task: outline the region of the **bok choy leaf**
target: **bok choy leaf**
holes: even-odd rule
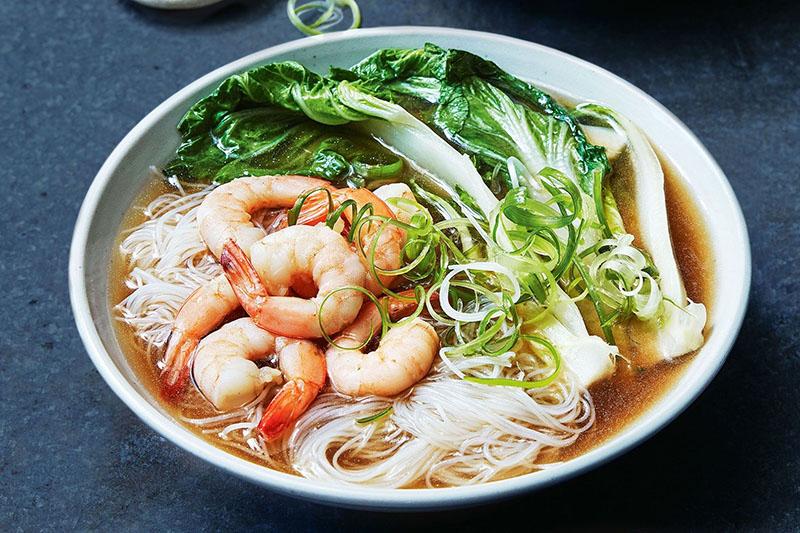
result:
[[[336,90],[337,85],[295,63],[288,62],[267,65],[226,79],[217,90],[191,107],[178,126],[183,140],[175,157],[164,169],[165,173],[187,180],[223,183],[243,175],[276,174],[298,174],[319,176],[330,180],[357,186],[374,177],[388,178],[402,171],[402,159],[372,139],[345,128],[337,126],[368,117],[340,104]]]
[[[385,99],[394,101],[415,112],[427,124],[433,127],[460,149],[474,158],[477,168],[488,181],[497,167],[506,178],[505,163],[512,155],[523,161],[534,176],[544,167],[554,168],[573,178],[587,194],[591,195],[595,180],[602,178],[610,168],[603,149],[588,142],[576,120],[550,96],[531,84],[507,73],[495,64],[465,51],[443,49],[431,43],[420,49],[390,49],[380,50],[353,67],[351,71],[335,70],[332,76],[342,78],[357,78],[365,90]]]

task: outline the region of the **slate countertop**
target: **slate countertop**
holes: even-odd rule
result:
[[[651,6],[635,2],[534,2],[461,0],[419,1],[360,0],[366,26],[417,24],[460,27],[506,34],[551,46],[600,65],[634,83],[668,107],[699,136],[727,174],[742,205],[749,228],[754,262],[751,300],[741,334],[724,368],[704,394],[680,417],[656,437],[610,464],[553,488],[491,506],[443,513],[390,515],[323,507],[276,495],[232,477],[168,443],[143,424],[118,400],[93,368],[74,327],[67,291],[67,260],[72,227],[91,179],[114,146],[139,119],[178,89],[216,67],[260,49],[301,36],[287,21],[284,1],[232,1],[220,8],[173,14],[141,7],[124,0],[0,2],[0,167],[5,185],[0,212],[0,321],[5,325],[0,340],[0,530],[79,529],[233,530],[255,527],[266,530],[401,530],[454,526],[486,532],[516,522],[528,529],[554,527],[750,529],[789,530],[800,526],[800,335],[798,331],[800,239],[799,169],[800,129],[800,4],[772,0],[744,6],[699,1],[661,4],[656,17]]]

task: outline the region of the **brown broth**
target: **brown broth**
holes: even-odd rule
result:
[[[620,361],[613,376],[589,388],[596,410],[596,421],[592,428],[581,435],[575,444],[560,451],[559,458],[564,460],[576,457],[602,444],[629,425],[648,410],[678,379],[694,356],[692,352],[669,362],[662,362],[644,369]],[[709,311],[713,300],[713,278],[714,262],[706,226],[690,194],[685,185],[666,159],[659,155],[665,174],[665,195],[673,248],[686,289],[688,297],[696,302],[703,302]],[[624,202],[620,202],[620,208],[628,231],[635,232],[638,228],[635,223],[629,225],[629,209],[625,209]],[[706,338],[710,329],[707,323],[705,332]]]
[[[689,354],[670,362],[665,362],[643,369],[620,362],[613,376],[589,388],[596,410],[596,423],[581,435],[575,444],[565,449],[549,451],[547,461],[565,460],[576,457],[604,443],[647,411],[680,376],[694,355]],[[689,297],[710,307],[713,297],[713,258],[704,222],[684,183],[665,158],[660,157],[665,173],[665,193],[674,251]],[[115,320],[117,338],[136,373],[154,397],[159,398],[159,378],[154,356],[148,354],[129,326]],[[183,421],[182,417],[203,417],[217,414],[214,409],[191,387],[179,406],[159,399],[160,404],[181,424],[216,446],[256,464],[264,463],[216,438],[202,433],[197,427]],[[143,208],[155,197],[171,189],[166,183],[154,180],[127,213],[117,245],[123,240],[127,230],[144,222]],[[113,256],[110,268],[109,302],[112,307],[131,292],[124,284],[130,265],[120,253]],[[638,227],[623,193],[620,197],[619,205],[627,229],[636,236]],[[296,473],[287,462],[277,462],[267,466],[289,473]],[[510,477],[527,473],[524,469],[503,476]],[[591,312],[587,312],[587,322],[591,330]],[[414,484],[411,488],[422,488],[425,484]]]
[[[198,426],[185,422],[184,418],[201,418],[219,415],[194,387],[188,387],[178,404],[161,398],[159,370],[155,364],[162,353],[149,353],[144,345],[136,336],[133,328],[118,320],[113,321],[117,339],[123,352],[128,356],[128,360],[135,373],[149,392],[171,416],[174,420],[200,437],[230,453],[257,464],[262,464],[252,456],[228,444],[224,441],[203,433]],[[126,214],[121,225],[122,230],[115,241],[117,251],[130,230],[145,222],[144,210],[147,205],[158,196],[176,190],[163,180],[154,179],[144,187],[139,197]],[[120,253],[115,253],[112,258],[109,274],[109,301],[114,317],[113,307],[132,292],[125,284],[130,268],[129,260]],[[292,474],[297,474],[288,463],[276,462],[268,467]]]

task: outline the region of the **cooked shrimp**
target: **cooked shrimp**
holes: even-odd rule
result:
[[[188,377],[188,362],[200,339],[218,327],[225,318],[239,307],[239,301],[224,274],[215,278],[206,285],[200,287],[190,295],[176,315],[163,361],[161,388],[163,394],[168,397],[175,397],[182,391]]]
[[[366,288],[374,294],[382,294],[382,287],[391,287],[396,280],[397,276],[380,273],[382,271],[391,271],[402,267],[402,255],[405,242],[405,232],[400,228],[392,224],[382,224],[375,221],[367,221],[357,229],[359,255],[369,274],[366,283]],[[372,214],[389,219],[396,219],[395,214],[383,200],[367,189],[344,188],[330,191],[336,209],[349,199],[356,203],[356,211],[360,211],[366,205],[372,205]],[[305,201],[298,217],[298,224],[323,223],[329,212],[329,200],[326,194],[321,193]],[[349,231],[354,213],[351,208],[346,208],[341,215],[347,222],[345,230]],[[374,245],[374,264],[376,268],[373,274],[369,258],[373,253]]]
[[[258,427],[267,439],[276,437],[307,409],[325,383],[326,377],[325,359],[320,348],[310,341],[277,337],[258,327],[251,318],[242,318],[227,324],[201,341],[194,356],[193,371],[195,382],[202,393],[218,410],[225,411],[239,407],[255,399],[268,383],[276,383],[279,373],[287,381],[267,407]],[[259,369],[254,361],[273,354],[277,356],[280,372],[268,367]]]
[[[265,358],[276,353],[276,336],[260,328],[250,318],[241,318],[226,324],[200,341],[194,354],[192,372],[195,384],[206,399],[221,411],[229,411],[250,402],[258,396],[266,385],[276,381],[278,372],[269,367],[259,369],[254,361]]]
[[[416,318],[407,323],[390,329],[373,352],[364,353],[362,349],[375,333],[381,331],[381,318],[379,310],[372,302],[367,302],[354,323],[347,328],[336,338],[326,352],[328,375],[334,388],[340,393],[355,397],[371,395],[384,396],[394,396],[409,388],[426,376],[429,371],[439,347],[439,338],[432,326],[420,318]],[[392,316],[398,312],[391,306],[399,304],[389,302],[389,311]]]
[[[302,193],[318,188],[332,189],[329,182],[319,179],[301,176],[278,176],[242,177],[217,187],[208,195],[199,208],[197,218],[201,236],[215,257],[219,258],[226,242],[231,239],[243,250],[248,251],[251,245],[263,238],[266,233],[252,222],[252,215],[257,211],[270,208],[291,208]]]
[[[325,333],[335,333],[351,323],[358,314],[364,296],[357,290],[336,290],[348,287],[364,287],[366,272],[357,255],[341,235],[324,226],[292,226],[263,238],[251,247],[252,262],[234,241],[228,241],[220,258],[220,262],[242,306],[260,327],[279,335],[303,338],[319,338]],[[316,295],[310,298],[291,296],[291,291],[307,293],[312,286],[316,287]]]
[[[247,255],[252,244],[265,236],[266,232],[252,223],[252,215],[259,210],[269,208],[290,208],[302,193],[320,187],[331,188],[327,181],[300,176],[264,176],[240,178],[216,188],[205,198],[198,211],[198,223],[201,236],[215,256],[219,258],[225,241],[232,237]],[[188,361],[200,339],[218,327],[227,316],[238,308],[240,304],[225,275],[221,275],[195,291],[183,305],[176,316],[164,358],[162,392],[169,397],[174,397],[182,391],[188,376]]]
[[[258,427],[261,433],[269,440],[276,438],[302,414],[307,410],[325,384],[326,378],[326,361],[321,349],[309,341],[279,337],[275,344],[279,355],[279,367],[286,382],[267,407]]]

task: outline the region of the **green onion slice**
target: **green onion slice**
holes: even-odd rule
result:
[[[302,193],[296,200],[294,205],[287,213],[287,225],[291,226],[296,224],[303,206],[309,197],[319,192],[323,192],[327,195],[328,203],[328,211],[330,212],[334,210],[334,204],[331,191],[324,187],[318,187]]]
[[[390,406],[374,414],[361,418],[356,419],[356,423],[361,424],[368,424],[379,420],[389,415],[393,411],[393,407]]]
[[[312,0],[298,5],[297,0],[287,0],[287,14],[292,24],[299,30],[307,35],[319,35],[331,30],[341,22],[344,18],[343,8],[349,8],[352,15],[351,25],[347,29],[354,29],[359,27],[361,23],[361,15],[359,7],[355,0]],[[309,13],[319,13],[316,18],[312,20],[306,15],[307,22],[303,20],[302,16]]]
[[[548,376],[539,380],[529,381],[517,380],[505,378],[484,378],[472,376],[466,376],[463,380],[475,383],[492,386],[503,386],[516,387],[526,389],[543,388],[551,384],[557,378],[560,373],[562,364],[560,355],[555,347],[548,341],[544,338],[532,335],[523,335],[523,339],[543,346],[548,352],[554,363],[554,371]]]

